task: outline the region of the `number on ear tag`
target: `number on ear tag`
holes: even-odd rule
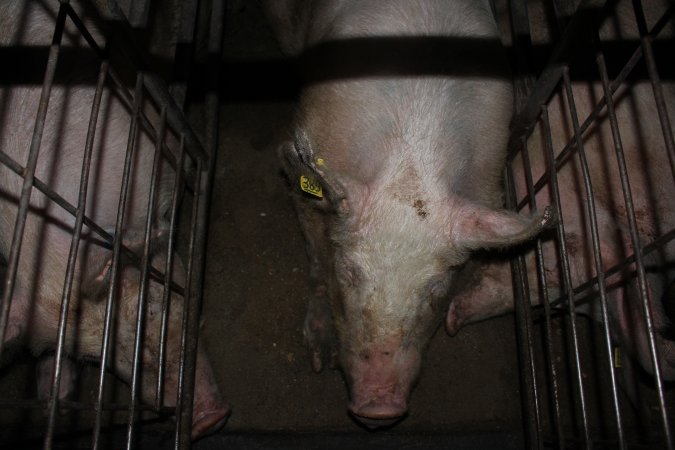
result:
[[[303,191],[320,198],[323,198],[323,194],[321,185],[317,181],[312,178],[302,175],[300,177],[300,186]]]

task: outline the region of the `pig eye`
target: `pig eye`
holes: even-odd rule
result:
[[[358,277],[356,269],[353,267],[342,267],[338,272],[339,281],[343,284],[351,286],[355,285]]]
[[[430,283],[429,292],[431,296],[436,299],[441,299],[445,297],[448,292],[449,283],[446,277],[442,277],[444,278],[435,280]]]

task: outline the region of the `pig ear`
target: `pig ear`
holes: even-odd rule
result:
[[[451,240],[458,246],[466,250],[472,250],[504,248],[520,244],[529,240],[554,223],[554,214],[549,206],[542,212],[527,216],[504,210],[496,210],[470,203],[461,207],[458,215],[451,226]]]
[[[341,215],[348,215],[350,208],[344,186],[330,174],[324,160],[316,156],[309,145],[307,138],[299,134],[293,142],[286,142],[280,147],[279,152],[286,173],[293,189],[310,199],[317,208],[334,211]]]

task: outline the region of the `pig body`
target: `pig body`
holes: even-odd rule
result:
[[[6,346],[26,344],[36,355],[55,347],[67,263],[75,221],[74,217],[33,188],[7,327],[3,338]],[[53,86],[36,171],[37,177],[73,205],[77,205],[86,134],[95,91],[90,80],[77,83],[98,71],[84,65],[69,70],[64,78],[75,83]],[[79,247],[66,330],[65,352],[73,358],[100,359],[105,309],[112,252],[96,233],[84,226]],[[106,88],[103,93],[93,150],[85,215],[111,233],[115,228],[125,154],[131,119],[130,113],[113,90]],[[0,149],[22,166],[26,165],[40,94],[40,86],[20,86],[0,87]],[[110,368],[123,379],[129,381],[131,376],[141,269],[125,261],[120,265],[118,295],[114,300]],[[0,45],[48,46],[51,41],[58,2],[32,2],[13,0],[0,3]],[[128,204],[121,239],[140,255],[143,246],[137,244],[145,229],[155,144],[141,131],[132,164]],[[139,385],[142,400],[151,404],[155,401],[163,288],[157,281],[149,281],[142,345]],[[193,437],[223,424],[227,412],[214,381],[210,365],[202,348],[198,352],[193,423]],[[176,405],[183,299],[172,293],[169,309],[163,400],[165,406]],[[0,252],[9,255],[23,179],[0,164]],[[155,225],[152,238],[154,249],[165,249],[166,227],[174,175],[173,169],[165,161],[161,166]],[[68,20],[63,39],[63,48],[85,48],[86,43]],[[174,281],[184,286],[186,272],[177,256],[172,269]],[[39,380],[43,388],[51,387],[51,358],[39,368],[50,381]],[[152,256],[152,265],[166,273],[163,252]],[[72,377],[68,373],[63,377],[59,394],[66,395]],[[75,3],[76,8],[86,16],[86,9]],[[72,365],[66,362],[65,371]]]
[[[649,81],[631,81],[613,95],[622,145],[624,150],[640,245],[647,245],[675,228],[675,186],[651,87]],[[635,253],[608,115],[602,114],[584,135],[583,146],[588,162],[595,204],[603,272]],[[576,150],[559,169],[560,213],[568,255],[572,288],[597,276],[592,249],[590,224],[579,156]],[[653,373],[653,369],[644,316],[637,292],[638,284],[634,264],[606,279],[609,325],[613,339],[638,361],[643,368]],[[454,335],[463,324],[485,319],[512,310],[513,296],[509,263],[493,262],[474,272],[466,283],[467,288],[455,297],[450,305],[447,323],[448,331]],[[671,242],[645,257],[647,293],[656,334],[655,339],[660,355],[661,376],[669,380],[675,379],[675,342],[667,337],[672,326],[663,307],[663,302],[673,302],[672,290],[668,290],[674,276],[675,247]],[[549,103],[548,112],[551,124],[553,148],[556,154],[574,137],[568,102],[563,94],[557,93]],[[544,268],[551,300],[566,296],[559,242],[549,238],[543,242]],[[615,19],[607,22],[600,31],[603,39],[638,38],[630,1],[618,2]],[[580,121],[584,121],[603,94],[600,82],[573,82],[572,88]],[[545,137],[540,121],[528,141],[529,159],[535,183],[547,169]],[[521,153],[514,161],[513,167],[517,198],[526,196],[524,157]],[[532,302],[540,302],[534,259],[530,257],[527,265]],[[675,85],[663,82],[662,86],[669,116],[675,115]],[[667,2],[649,2],[646,13],[648,23],[654,24]],[[596,300],[578,310],[601,320],[600,301]],[[536,203],[553,204],[550,184],[536,194]],[[542,10],[533,10],[535,40],[548,38],[536,25]]]
[[[501,179],[512,100],[510,83],[504,75],[504,60],[488,1],[409,1],[380,2],[332,1],[304,2],[269,2],[267,8],[283,49],[292,54],[310,55],[304,67],[316,74],[315,61],[332,61],[331,67],[320,67],[321,74],[307,83],[301,95],[292,141],[282,145],[281,152],[308,247],[313,294],[305,323],[305,333],[316,371],[328,362],[340,364],[350,388],[349,410],[356,419],[372,427],[392,424],[407,412],[409,395],[418,373],[425,347],[444,316],[455,272],[466,263],[475,249],[504,247],[523,242],[539,232],[551,218],[547,214],[524,217],[501,210]],[[369,57],[377,60],[382,53],[362,54],[359,60],[349,58],[360,45],[395,56],[383,66],[369,65]],[[306,194],[299,189],[304,176],[322,187],[322,198]],[[424,73],[429,54],[443,59],[448,65],[440,72]],[[465,42],[479,46],[486,56],[467,63]],[[479,76],[462,76],[464,71],[479,63]],[[447,51],[434,53],[439,42]],[[405,55],[396,52],[399,47],[409,49]]]

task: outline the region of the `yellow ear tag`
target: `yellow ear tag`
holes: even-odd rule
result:
[[[321,185],[317,181],[312,178],[302,175],[300,177],[300,186],[303,191],[320,198],[323,198],[323,194]]]

